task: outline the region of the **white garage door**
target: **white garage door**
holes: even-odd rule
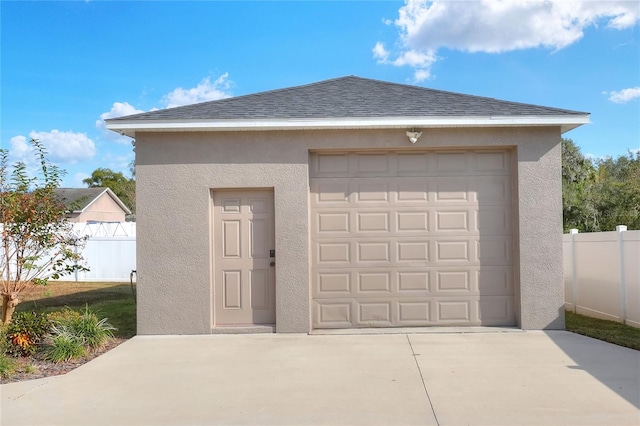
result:
[[[509,151],[479,151],[322,152],[312,153],[310,159],[311,187],[312,319],[314,328],[390,327],[441,325],[514,325],[511,155]]]

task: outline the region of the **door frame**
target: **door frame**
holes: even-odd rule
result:
[[[215,198],[218,193],[227,193],[260,192],[267,194],[270,199],[270,229],[273,246],[275,250],[275,192],[274,187],[221,187],[221,188],[209,188],[210,208],[209,220],[210,236],[210,240],[209,244],[210,252],[210,295],[209,299],[210,307],[210,327],[213,333],[237,333],[246,330],[253,332],[275,332],[277,312],[276,293],[276,288],[277,266],[272,266],[273,270],[273,282],[271,283],[274,319],[272,323],[266,324],[216,325],[216,281],[217,277],[216,260],[216,222],[217,218],[215,213],[216,207]],[[274,258],[270,259],[275,262]]]

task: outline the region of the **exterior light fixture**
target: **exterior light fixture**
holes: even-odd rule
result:
[[[409,139],[409,141],[413,144],[415,144],[422,134],[422,132],[415,131],[417,130],[415,129],[410,130],[412,131],[408,131],[407,130],[406,135]]]

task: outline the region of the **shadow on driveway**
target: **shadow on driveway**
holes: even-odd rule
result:
[[[545,334],[568,356],[575,362],[576,366],[568,366],[568,368],[581,370],[589,374],[640,410],[640,352],[632,349],[619,346],[569,332],[562,332],[546,331]]]

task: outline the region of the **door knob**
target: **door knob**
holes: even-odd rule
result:
[[[271,267],[275,266],[275,262],[273,261],[271,261],[270,264]]]

